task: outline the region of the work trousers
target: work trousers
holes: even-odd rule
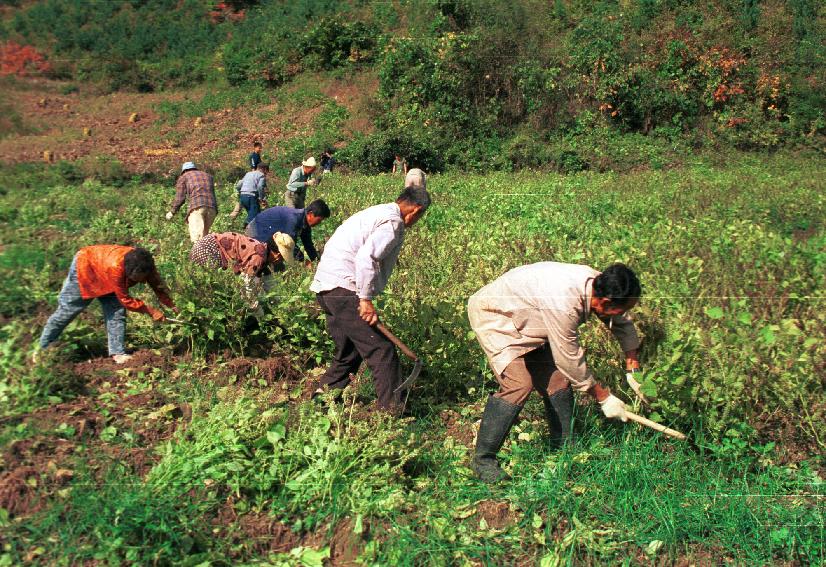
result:
[[[211,207],[199,207],[190,211],[188,215],[188,225],[191,242],[194,243],[207,234],[208,234],[211,227],[216,216],[217,210]]]
[[[337,288],[316,295],[318,302],[326,316],[328,331],[334,340],[336,348],[333,362],[321,378],[322,387],[336,389],[344,389],[350,382],[350,375],[356,373],[364,359],[372,372],[379,409],[393,411],[398,406],[400,398],[394,390],[400,382],[400,363],[394,345],[381,333],[361,319],[358,312],[358,298],[355,292],[341,288]]]
[[[247,212],[247,217],[245,222],[245,226],[249,224],[259,213],[261,209],[260,201],[257,196],[248,194],[243,194],[238,198],[241,205]]]
[[[305,204],[306,192],[293,191],[287,190],[284,195],[286,206],[292,208],[301,209],[305,208]]]
[[[77,277],[76,255],[69,270],[58,299],[58,309],[49,318],[42,332],[39,342],[40,346],[45,349],[55,341],[63,331],[93,300],[82,297]],[[108,338],[108,351],[110,356],[124,353],[126,310],[114,294],[109,294],[97,298],[101,304],[106,325]]]
[[[544,346],[533,350],[515,359],[496,377],[500,387],[498,392],[494,396],[520,406],[524,405],[532,390],[536,390],[544,399],[570,387],[568,380],[556,367],[550,346],[546,343]]]

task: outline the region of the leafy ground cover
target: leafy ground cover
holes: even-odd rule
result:
[[[331,355],[331,344],[308,287],[310,271],[288,270],[260,320],[253,319],[238,294],[239,282],[228,273],[208,274],[189,266],[185,226],[161,219],[173,188],[120,175],[114,184],[89,178],[74,164],[0,166],[0,440],[0,564],[215,564],[476,564],[821,563],[824,558],[824,343],[825,204],[823,160],[807,156],[726,154],[665,171],[620,173],[448,175],[430,177],[435,206],[411,233],[381,306],[386,323],[424,359],[427,366],[411,399],[411,417],[394,419],[372,413],[369,373],[360,374],[342,403],[323,407],[306,400],[308,389]],[[691,443],[676,443],[633,425],[607,424],[587,400],[577,406],[577,442],[557,453],[547,448],[539,400],[531,400],[501,454],[514,482],[491,488],[476,482],[467,467],[478,417],[494,383],[463,311],[469,294],[513,266],[549,259],[600,266],[621,259],[640,272],[645,296],[635,316],[644,337],[645,392],[653,399],[652,418],[689,433]],[[189,325],[154,326],[146,317],[129,316],[127,339],[139,355],[124,369],[104,359],[105,337],[98,310],[93,306],[67,330],[60,345],[35,366],[25,356],[50,312],[75,249],[99,242],[138,243],[153,250]],[[316,192],[330,203],[334,216],[316,229],[322,243],[342,220],[362,207],[395,198],[401,178],[331,175]],[[627,399],[616,345],[595,325],[583,333],[595,372]],[[231,210],[232,188],[218,187],[223,213]],[[241,229],[221,214],[214,230]]]

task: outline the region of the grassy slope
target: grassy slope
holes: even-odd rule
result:
[[[3,356],[2,410],[16,419],[3,425],[5,476],[11,462],[34,467],[23,476],[40,503],[1,520],[4,561],[80,562],[92,558],[112,562],[261,560],[270,553],[297,549],[285,563],[314,560],[300,545],[330,550],[339,562],[356,554],[382,564],[524,563],[533,561],[648,562],[647,550],[662,558],[717,562],[727,558],[746,564],[795,559],[813,564],[823,560],[823,488],[817,456],[822,450],[822,347],[805,339],[823,335],[824,320],[813,282],[823,282],[823,166],[819,161],[787,157],[759,159],[740,156],[737,164],[694,163],[681,170],[620,175],[433,177],[434,207],[410,235],[384,302],[386,320],[427,362],[428,369],[412,403],[416,422],[395,423],[364,412],[370,401],[369,380],[359,379],[355,400],[326,414],[295,399],[329,357],[329,344],[307,288],[307,272],[290,272],[272,301],[263,335],[253,335],[232,277],[197,274],[187,266],[184,227],[160,220],[172,190],[155,185],[66,185],[54,170],[20,167],[3,169],[8,194],[0,197],[3,248],[0,257]],[[558,454],[545,448],[540,406],[532,400],[502,454],[516,480],[497,488],[475,483],[466,467],[474,425],[493,383],[462,312],[468,294],[512,266],[550,258],[599,266],[620,258],[640,269],[647,293],[637,319],[652,344],[644,361],[660,375],[657,410],[665,421],[691,430],[698,448],[663,440],[637,427],[605,424],[591,405],[579,406],[577,443]],[[186,316],[198,324],[189,330],[153,327],[145,317],[130,316],[129,338],[135,348],[161,348],[148,367],[119,372],[110,365],[86,374],[70,363],[101,352],[105,339],[94,309],[67,331],[65,345],[42,365],[30,369],[24,361],[25,349],[44,322],[74,249],[88,243],[138,241],[153,248]],[[322,241],[344,217],[364,206],[393,198],[399,179],[332,176],[319,189],[334,208],[334,218],[317,231]],[[618,387],[615,346],[591,326],[585,335],[597,373]],[[726,433],[685,413],[697,406],[720,423],[742,413],[756,426],[781,416],[781,426],[748,438],[745,432]],[[100,427],[78,433],[70,409],[61,422],[58,401],[72,397],[100,418]],[[273,383],[263,372],[263,356],[289,355],[299,373]],[[672,401],[686,394],[675,383],[685,378],[712,395],[697,405]],[[117,453],[158,443],[147,467],[138,467]],[[171,444],[145,434],[160,418],[178,425]],[[49,378],[62,369],[90,385],[80,392]],[[242,349],[259,370],[239,372],[235,363]],[[39,442],[14,460],[15,439]],[[153,404],[128,404],[125,399],[155,391]],[[67,439],[78,449],[62,454],[55,439]],[[57,420],[41,419],[38,408],[53,408]],[[157,411],[186,402],[192,412]],[[225,212],[230,208],[231,190],[220,188]],[[218,217],[216,231],[231,229],[227,217]],[[801,403],[795,396],[802,387],[812,396]],[[762,403],[764,414],[742,410]],[[56,471],[73,470],[70,481]],[[180,351],[194,345],[193,358]],[[715,320],[717,306],[727,315]]]

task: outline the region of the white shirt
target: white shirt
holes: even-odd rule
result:
[[[339,226],[325,246],[313,281],[310,288],[312,292],[318,293],[339,287],[356,292],[360,299],[372,299],[382,292],[398,259],[403,240],[405,227],[399,206],[395,203],[389,203],[374,206],[356,213]]]
[[[590,314],[593,280],[600,273],[589,266],[549,262],[543,262],[514,268],[472,295],[467,306],[470,323],[495,372],[500,375],[512,360],[549,342],[556,365],[576,390],[587,391],[596,381],[586,363],[585,353],[578,340],[578,327],[586,322]],[[638,348],[640,342],[632,321],[626,314],[604,319],[625,352]]]

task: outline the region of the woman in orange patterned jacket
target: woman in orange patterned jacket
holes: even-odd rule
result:
[[[261,286],[268,292],[272,286],[271,272],[284,270],[284,259],[275,242],[265,243],[238,233],[229,232],[207,234],[195,243],[190,253],[190,260],[194,263],[209,268],[230,269],[244,278],[244,293],[251,309],[260,309],[256,297]]]

